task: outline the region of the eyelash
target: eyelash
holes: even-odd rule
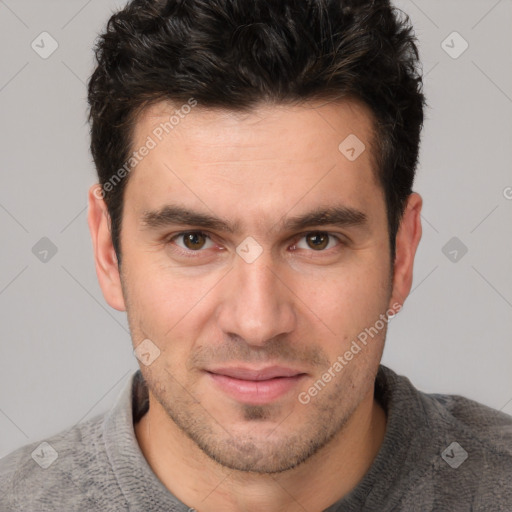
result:
[[[200,256],[204,249],[200,249],[196,251],[184,249],[172,243],[174,240],[188,234],[199,234],[204,236],[213,242],[212,238],[208,233],[198,230],[192,230],[190,231],[185,231],[172,235],[165,240],[165,245],[174,245],[173,251],[177,252],[180,255],[187,257],[196,257]],[[341,237],[326,231],[320,231],[312,231],[306,232],[297,236],[296,241],[291,245],[296,246],[301,240],[307,236],[315,233],[319,233],[328,235],[330,239],[334,238],[338,243],[335,248],[346,244]],[[326,253],[334,248],[315,251],[311,248],[309,252]]]

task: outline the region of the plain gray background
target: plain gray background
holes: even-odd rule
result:
[[[92,44],[113,10],[125,3],[108,0],[0,0],[0,35],[2,62],[0,70],[1,152],[0,222],[3,248],[0,254],[0,304],[2,335],[0,343],[0,457],[25,443],[42,439],[108,409],[138,365],[133,353],[125,315],[108,307],[97,282],[87,222],[86,193],[96,178],[89,151],[85,84],[93,68]],[[401,0],[397,5],[410,15],[419,39],[428,103],[416,189],[424,197],[423,234],[416,260],[413,290],[402,311],[390,326],[383,363],[408,376],[417,387],[425,391],[461,394],[512,414],[512,49],[509,37],[512,19],[512,1]],[[44,59],[39,53],[50,52],[54,43],[59,47]]]

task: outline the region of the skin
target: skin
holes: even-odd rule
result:
[[[421,196],[410,194],[396,241],[396,259],[391,262],[384,193],[374,176],[371,146],[372,118],[369,109],[353,100],[334,103],[260,106],[245,114],[195,107],[131,172],[125,193],[121,239],[123,266],[119,269],[112,244],[106,207],[95,185],[89,191],[89,221],[94,249],[97,275],[106,301],[116,310],[127,311],[134,348],[148,338],[161,352],[149,366],[140,364],[150,395],[150,409],[134,429],[144,456],[159,479],[178,499],[200,511],[321,511],[350,492],[364,476],[378,452],[386,430],[386,415],[374,398],[374,382],[382,354],[386,331],[385,327],[344,366],[306,405],[298,400],[299,393],[306,392],[350,347],[353,340],[390,308],[399,309],[410,291],[415,251],[421,237]],[[235,399],[218,386],[206,370],[218,366],[247,366],[257,369],[275,364],[292,367],[305,374],[287,393],[258,406]],[[190,248],[178,233],[202,230],[193,224],[173,224],[150,229],[142,222],[144,211],[157,210],[168,203],[219,217],[237,228],[230,232],[214,228]],[[363,211],[367,221],[352,225],[316,225],[298,230],[285,229],[283,221],[329,205]],[[144,111],[136,125],[133,148],[140,148],[158,125],[167,120],[175,107],[161,102]],[[356,134],[367,148],[355,161],[349,161],[337,147],[350,134]],[[263,250],[256,260],[249,264],[235,250],[250,235]],[[329,241],[319,249],[312,241]]]

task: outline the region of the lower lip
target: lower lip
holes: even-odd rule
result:
[[[305,374],[301,374],[291,377],[282,377],[258,381],[251,381],[238,379],[219,374],[209,373],[210,376],[221,389],[237,401],[253,404],[255,405],[267,403],[277,399],[291,391],[305,376]]]

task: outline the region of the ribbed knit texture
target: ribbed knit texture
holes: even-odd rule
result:
[[[460,396],[423,393],[414,388],[408,379],[381,365],[376,381],[375,395],[386,411],[388,419],[385,437],[381,448],[370,469],[351,493],[337,503],[328,508],[326,512],[431,512],[512,512],[512,417]],[[170,493],[151,470],[141,452],[136,440],[133,425],[148,409],[147,392],[141,374],[137,371],[110,411],[46,440],[59,456],[46,470],[39,466],[30,455],[41,443],[33,443],[17,450],[0,461],[0,511],[49,512],[95,511],[108,512],[189,512],[189,508]],[[440,456],[453,441],[459,444],[469,455],[456,469]],[[453,452],[449,450],[447,460],[453,464],[457,457],[457,446]]]

